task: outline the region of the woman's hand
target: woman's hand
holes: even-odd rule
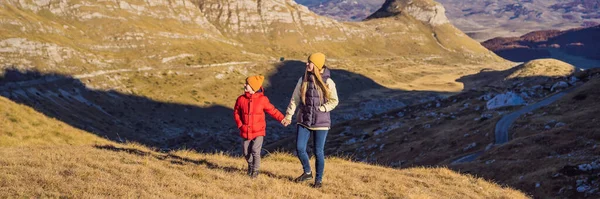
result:
[[[326,108],[323,106],[319,106],[318,110],[322,112],[326,112]]]
[[[285,127],[287,127],[290,123],[291,125],[291,121],[287,119],[283,119],[281,122],[281,124]]]

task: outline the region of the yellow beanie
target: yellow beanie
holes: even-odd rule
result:
[[[251,76],[246,79],[247,82],[254,91],[258,91],[261,88],[264,81],[264,76],[259,75],[257,76]]]
[[[323,67],[325,62],[325,55],[322,53],[315,53],[311,55],[310,55],[308,59],[310,62],[314,63],[314,64],[320,71]]]

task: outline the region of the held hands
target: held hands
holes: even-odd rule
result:
[[[318,110],[322,112],[326,112],[326,108],[323,106],[319,106]]]
[[[291,125],[291,121],[287,119],[283,119],[282,121],[281,119],[281,124],[285,127],[287,127],[290,123]]]
[[[281,124],[285,127],[286,127],[291,124],[291,120],[287,119],[283,119],[282,121],[281,119]],[[317,109],[322,112],[326,112],[327,111],[325,107],[323,106],[321,106]]]

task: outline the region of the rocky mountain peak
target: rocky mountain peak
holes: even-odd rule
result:
[[[372,19],[378,18],[382,18],[394,16],[404,13],[430,25],[435,26],[444,24],[449,23],[449,21],[445,14],[445,8],[440,4],[434,1],[428,0],[386,0],[380,9],[367,18],[367,20]]]
[[[300,5],[291,0],[261,0],[257,1],[245,0],[227,0],[223,1],[207,0],[197,0],[193,1],[209,21],[217,26],[224,32],[234,34],[258,33],[262,34],[273,31],[274,26],[283,26],[290,25],[295,29],[303,25],[311,25],[320,28],[329,28],[338,24],[335,20],[319,16],[310,11],[307,7]],[[298,32],[303,30],[294,30]]]
[[[304,58],[307,51],[320,51],[334,57],[375,56],[385,55],[406,57],[412,59],[429,61],[431,57],[450,57],[471,62],[496,61],[497,57],[450,25],[440,26],[448,23],[441,5],[431,0],[399,1],[387,1],[385,7],[372,17],[379,18],[405,12],[407,17],[379,22],[341,22],[315,14],[306,7],[291,0],[111,0],[98,1],[38,0],[32,1],[8,0],[0,2],[0,27],[4,30],[0,36],[0,49],[4,56],[0,58],[0,67],[13,66],[20,68],[32,68],[76,74],[99,70],[152,67],[194,65],[254,60],[275,59],[279,57]],[[420,24],[415,19],[425,22]],[[410,51],[405,46],[411,46]]]

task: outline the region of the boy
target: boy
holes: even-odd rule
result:
[[[272,105],[269,100],[264,94],[262,86],[264,80],[264,76],[251,76],[246,79],[246,83],[244,85],[245,93],[237,98],[234,110],[234,117],[241,136],[243,139],[243,152],[248,164],[248,170],[247,174],[252,178],[257,178],[260,164],[260,154],[264,137],[266,134],[265,130],[266,126],[265,117],[265,112],[278,121],[281,122],[284,118],[283,114]]]

